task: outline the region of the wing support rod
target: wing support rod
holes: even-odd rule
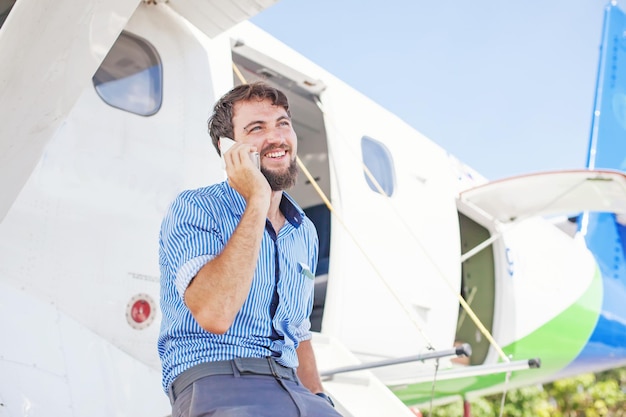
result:
[[[470,250],[461,256],[461,263],[465,262],[465,261],[484,249],[485,248],[490,245],[502,236],[502,232],[497,232],[492,235],[487,239]]]
[[[422,361],[430,359],[436,359],[451,356],[471,356],[471,346],[466,343],[462,344],[462,345],[452,348],[436,351],[432,351],[427,353],[400,358],[391,359],[373,362],[350,366],[341,367],[334,369],[320,372],[320,377],[327,377],[331,378],[335,375],[341,373],[364,370],[380,367],[401,364],[411,362]]]
[[[465,205],[469,207],[481,216],[486,219],[490,220],[494,224],[496,231],[488,238],[465,253],[461,255],[461,264],[467,260],[490,245],[497,240],[502,237],[502,231],[503,223],[499,221],[495,218],[489,213],[482,209],[478,206],[467,200],[461,199]]]
[[[450,371],[442,371],[437,374],[437,380],[454,379],[465,377],[472,377],[484,375],[490,375],[500,373],[540,368],[541,364],[541,360],[537,358],[520,360],[489,365],[484,365],[460,367]]]

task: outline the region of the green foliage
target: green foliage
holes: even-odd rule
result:
[[[571,378],[559,380],[542,386],[534,386],[511,390],[505,393],[502,416],[511,417],[626,417],[626,368],[619,368],[596,374],[584,374]],[[489,417],[500,416],[503,393],[471,401],[471,417]],[[432,409],[431,417],[458,417],[463,416],[463,404],[459,402]],[[425,417],[429,416],[428,410],[421,411]]]

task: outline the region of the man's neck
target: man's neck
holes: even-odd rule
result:
[[[280,205],[283,195],[283,191],[273,191],[272,193],[270,205],[268,212],[267,217],[272,224],[276,233],[281,229],[285,222],[285,217],[280,210]]]

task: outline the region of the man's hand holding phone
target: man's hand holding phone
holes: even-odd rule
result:
[[[260,171],[260,159],[255,147],[246,144],[238,143],[228,138],[222,137],[219,141],[220,151],[225,167],[229,183],[233,188],[243,196],[246,201],[256,196],[265,198],[271,196],[271,189],[268,182]]]
[[[220,152],[223,159],[225,153],[237,143],[233,140],[225,137],[221,137],[219,141],[220,148]],[[260,170],[260,160],[259,153],[251,148],[251,151],[249,152],[249,156],[254,165]]]

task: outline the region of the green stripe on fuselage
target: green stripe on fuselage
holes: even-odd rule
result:
[[[530,334],[503,348],[504,352],[513,360],[523,360],[537,358],[541,359],[541,368],[512,372],[508,385],[504,386],[506,374],[500,373],[474,377],[435,381],[434,399],[463,395],[468,392],[477,391],[501,392],[505,389],[538,383],[551,381],[553,375],[574,360],[586,344],[594,329],[597,322],[602,302],[602,283],[600,271],[597,267],[592,283],[582,296],[568,308],[551,320]],[[429,382],[389,388],[408,406],[430,403],[433,386],[433,382]]]

